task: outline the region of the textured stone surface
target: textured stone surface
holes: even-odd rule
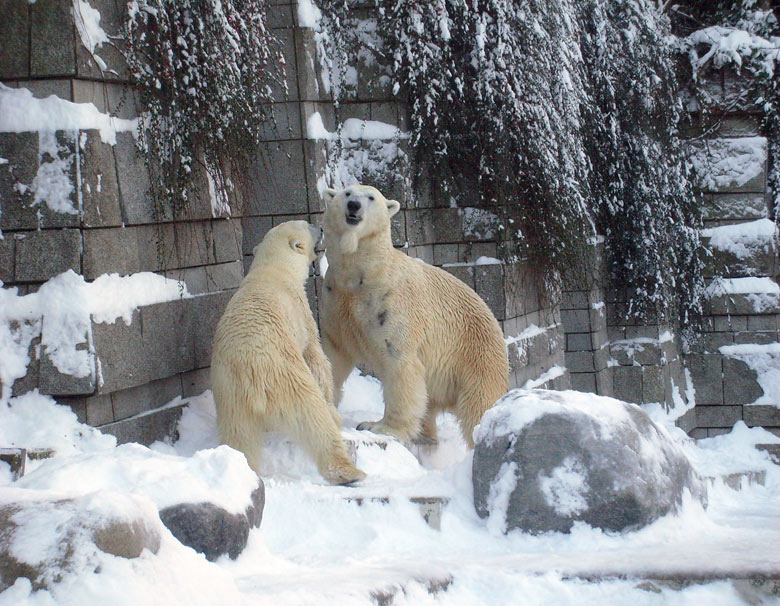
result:
[[[16,244],[15,280],[22,282],[42,282],[70,269],[79,274],[81,261],[81,235],[79,230],[69,229],[60,230],[45,230],[15,234]]]
[[[102,142],[98,131],[85,131],[86,137],[81,153],[81,188],[83,215],[83,226],[88,227],[97,227],[118,226],[122,225],[122,220],[117,179],[117,168],[115,164],[114,154],[111,146]],[[123,164],[122,171],[126,170]]]
[[[37,229],[38,223],[36,209],[33,205],[33,195],[29,186],[35,178],[38,168],[38,133],[0,133],[0,157],[7,159],[9,164],[0,165],[0,198],[3,202],[2,207],[3,211],[0,215],[0,230],[31,229]]]
[[[169,439],[177,439],[176,428],[181,415],[183,406],[177,406],[133,417],[98,427],[101,432],[112,435],[116,438],[118,444],[123,444],[134,442],[148,446],[154,442]]]
[[[568,532],[575,521],[583,521],[594,527],[612,531],[639,529],[667,513],[678,511],[686,489],[702,502],[706,502],[706,487],[680,449],[638,407],[607,398],[577,400],[568,395],[537,390],[533,392],[510,392],[484,416],[477,436],[473,464],[474,504],[480,517],[505,514],[506,530],[518,529],[535,534],[551,531]],[[495,496],[498,492],[508,497],[506,511],[490,510],[500,499]]]
[[[723,391],[724,403],[728,405],[738,405],[751,404],[764,394],[763,390],[757,381],[757,373],[748,366],[743,360],[725,357],[723,359]]]
[[[205,555],[210,562],[227,553],[231,559],[236,559],[244,549],[251,528],[260,526],[265,500],[264,484],[258,477],[259,485],[251,495],[252,503],[243,514],[231,514],[224,509],[211,503],[185,503],[164,508],[160,512],[161,521],[181,543]]]
[[[5,79],[24,78],[29,75],[29,42],[30,28],[28,2],[21,0],[10,0],[3,3],[3,25],[0,29],[0,78]]]
[[[30,72],[32,76],[68,76],[75,75],[76,70],[75,51],[75,27],[71,12],[72,4],[71,0],[50,0],[30,5],[31,31],[30,43],[31,53],[30,61],[31,67]]]

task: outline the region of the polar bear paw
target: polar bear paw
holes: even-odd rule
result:
[[[366,474],[362,471],[353,465],[330,466],[322,475],[330,484],[340,486],[347,486],[352,485],[366,478]]]

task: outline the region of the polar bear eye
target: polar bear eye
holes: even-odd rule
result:
[[[368,198],[370,201],[374,201],[374,196],[370,195],[369,194]]]

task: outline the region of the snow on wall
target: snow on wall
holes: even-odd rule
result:
[[[718,139],[696,142],[692,144],[694,152],[692,160],[700,181],[700,186],[706,190],[715,190],[744,185],[762,173],[765,167],[767,156],[767,141],[765,137],[756,136],[738,138]]]
[[[769,250],[772,246],[777,227],[775,223],[769,219],[765,218],[759,220],[701,230],[701,235],[708,239],[711,247],[721,251],[726,251],[740,259],[747,259],[760,251]]]
[[[136,132],[138,120],[121,119],[102,113],[91,103],[74,103],[52,95],[44,99],[36,99],[30,90],[24,88],[12,89],[0,83],[0,132],[14,132],[98,130],[103,143],[116,144],[116,132]]]
[[[324,174],[320,175],[317,182],[318,189],[321,195],[328,186],[338,188],[371,180],[376,180],[394,173],[401,173],[396,165],[399,161],[405,164],[408,160],[407,155],[400,145],[400,141],[408,139],[409,135],[393,125],[378,121],[349,118],[339,125],[335,132],[328,131],[318,111],[307,119],[306,130],[307,138],[326,142],[326,166]]]
[[[40,336],[42,353],[47,355],[61,373],[80,377],[95,376],[95,355],[92,349],[91,322],[112,323],[121,318],[129,325],[134,310],[141,306],[190,296],[184,283],[148,272],[121,277],[117,274],[106,274],[89,283],[71,269],[45,282],[37,292],[20,297],[17,288],[0,288],[0,382],[2,386],[1,402],[8,402],[14,381],[25,376],[30,359],[29,350],[33,339]]]
[[[101,70],[107,71],[107,64],[95,53],[95,49],[110,41],[108,37],[100,25],[101,16],[99,11],[91,6],[86,0],[73,0],[72,11],[77,30],[83,45],[87,48]]]

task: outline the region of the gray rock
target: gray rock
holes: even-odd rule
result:
[[[227,553],[231,559],[236,559],[246,545],[250,528],[259,527],[262,519],[265,495],[263,482],[258,477],[259,485],[253,492],[251,496],[252,503],[243,514],[231,514],[224,509],[211,503],[184,503],[165,508],[160,511],[160,518],[163,523],[180,542],[205,555],[210,562]]]
[[[157,554],[161,543],[160,526],[156,518],[145,516],[146,512],[139,508],[136,517],[115,517],[109,508],[116,503],[99,502],[97,511],[93,494],[77,498],[54,501],[48,500],[25,500],[21,502],[0,504],[0,592],[13,585],[18,578],[26,578],[30,580],[34,589],[46,588],[58,582],[75,567],[93,565],[96,569],[100,566],[97,550],[110,555],[131,559],[139,557],[145,549]],[[24,562],[12,551],[18,536],[29,536],[43,520],[49,518],[55,508],[60,520],[55,531],[42,539],[51,543],[48,553],[56,554],[40,562]]]
[[[706,505],[706,485],[693,469],[683,453],[639,407],[612,399],[573,392],[557,392],[512,390],[486,413],[477,432],[473,463],[474,505],[480,517],[497,516],[505,532],[516,528],[535,534],[551,531],[568,532],[577,520],[608,531],[624,531],[640,528],[667,514],[678,511],[686,491]]]

